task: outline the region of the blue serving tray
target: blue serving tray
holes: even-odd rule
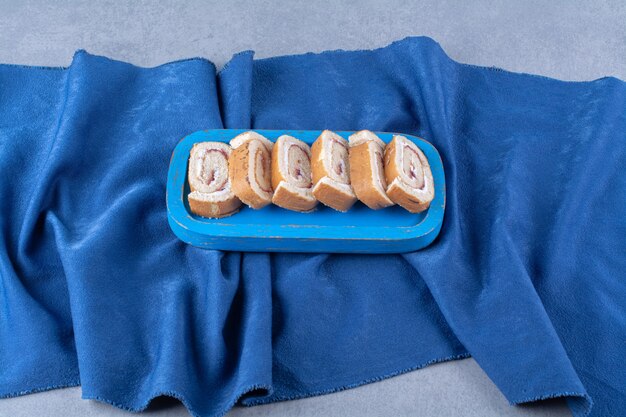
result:
[[[289,211],[273,205],[257,210],[245,206],[237,213],[229,217],[218,219],[210,219],[197,216],[190,211],[187,199],[189,192],[187,177],[188,161],[191,149],[195,143],[207,141],[228,142],[237,135],[248,130],[207,130],[193,133],[183,138],[174,150],[169,167],[166,198],[169,224],[176,236],[186,243],[206,249],[259,252],[373,253],[404,253],[418,250],[432,243],[441,229],[445,206],[445,178],[441,159],[435,147],[420,138],[403,134],[420,148],[429,160],[434,180],[435,196],[429,209],[419,214],[412,214],[398,206],[373,211],[359,201],[345,214],[319,204],[315,212],[303,213]],[[254,130],[274,142],[282,134],[290,135],[312,145],[322,131],[268,130]],[[394,133],[376,133],[386,143],[390,142]],[[347,139],[352,132],[335,132]]]

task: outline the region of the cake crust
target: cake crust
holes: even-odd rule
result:
[[[399,205],[411,213],[418,213],[427,209],[434,197],[434,187],[432,175],[428,161],[422,151],[414,144],[407,139],[401,136],[395,136],[385,149],[385,174],[388,185],[387,194],[391,200]],[[403,178],[402,165],[403,161],[398,153],[402,147],[407,147],[415,155],[416,161],[419,160],[419,169],[421,173],[421,188],[416,188],[407,183]],[[411,165],[409,173],[415,181],[417,168]]]
[[[312,185],[309,180],[306,187],[299,187],[289,181],[287,172],[283,172],[281,168],[281,158],[285,159],[283,153],[283,147],[292,145],[300,148],[304,153],[310,163],[310,149],[305,143],[297,139],[285,135],[278,138],[272,149],[271,160],[271,180],[274,193],[271,202],[280,207],[294,211],[307,212],[312,211],[318,203],[314,197],[311,190]],[[290,143],[285,145],[286,141]]]
[[[350,163],[348,153],[348,142],[338,135],[325,129],[313,144],[311,148],[311,156],[312,176],[314,185],[313,194],[317,200],[334,209],[343,212],[348,211],[357,200],[356,196],[350,184]],[[345,148],[345,158],[338,162],[337,166],[333,168],[332,164],[337,161],[333,160],[333,156],[337,156],[341,157],[341,155],[333,155],[332,145],[339,146]],[[336,169],[335,173],[332,169]]]
[[[271,154],[264,144],[256,139],[252,139],[246,141],[232,151],[228,159],[229,167],[229,177],[234,194],[245,204],[254,209],[259,209],[264,207],[271,203],[272,199],[271,179],[268,171],[271,163]],[[250,172],[250,165],[254,163],[253,158],[257,157],[256,152],[260,152],[260,160],[255,163],[261,163],[262,175],[267,175],[268,179],[262,178],[256,178],[256,169],[251,179]],[[256,181],[257,187],[261,188],[261,193],[254,189],[252,181]],[[263,192],[261,183],[270,188],[267,192]]]
[[[222,218],[230,216],[238,212],[242,202],[235,196],[224,201],[210,202],[196,199],[190,194],[188,198],[189,205],[192,212],[200,216],[210,218]]]
[[[350,173],[351,181],[356,197],[367,206],[371,209],[378,210],[390,206],[394,204],[385,192],[386,187],[386,183],[383,165],[383,155],[385,144],[374,133],[367,131],[360,131],[350,136],[350,148],[349,152],[350,162]]]

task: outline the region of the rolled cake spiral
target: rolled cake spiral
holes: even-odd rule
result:
[[[357,198],[370,208],[375,210],[387,207],[395,204],[389,198],[386,193],[387,184],[384,172],[383,159],[385,144],[379,137],[370,131],[366,130],[362,130],[353,134],[349,138],[350,149],[349,151],[351,183]]]
[[[338,135],[328,130],[324,130],[311,147],[312,159],[312,174],[314,186],[312,191],[315,198],[324,204],[339,211],[346,212],[356,201],[356,197],[350,183],[350,166],[348,152],[348,142]]]
[[[275,142],[272,151],[272,185],[275,191],[271,202],[286,209],[304,212],[312,210],[317,203],[312,193],[312,183],[310,158],[311,152],[307,144],[291,136],[283,135]]]
[[[427,159],[419,147],[405,137],[396,135],[386,147],[384,156],[385,162],[385,174],[388,185],[386,192],[390,199],[410,212],[415,213],[421,212],[427,209],[434,197],[434,184],[431,170]]]
[[[229,175],[232,191],[245,204],[255,209],[259,209],[271,203],[273,192],[271,181],[271,156],[272,142],[256,132],[246,132],[235,137],[229,144],[234,148],[229,158]]]
[[[188,172],[188,180],[191,191],[188,196],[189,205],[192,212],[203,217],[216,218],[228,216],[238,211],[241,203],[232,191],[228,173],[228,159],[231,152],[230,146],[224,143],[216,142],[202,142],[194,145],[190,153]]]

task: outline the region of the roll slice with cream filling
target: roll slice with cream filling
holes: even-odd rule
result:
[[[340,136],[328,130],[324,130],[313,144],[311,149],[312,159],[311,157],[312,173],[314,186],[312,191],[315,198],[327,206],[342,212],[346,212],[356,201],[356,196],[350,184],[350,169],[348,149],[349,147],[348,142]]]
[[[237,212],[241,206],[241,202],[232,191],[228,173],[228,159],[232,148],[227,144],[219,142],[201,142],[194,145],[190,153],[188,172],[188,180],[191,191],[188,196],[189,205],[192,212],[203,217],[214,218],[226,217]]]
[[[254,209],[259,209],[271,203],[273,192],[271,181],[271,151],[273,143],[261,135],[255,132],[246,132],[235,137],[230,143],[233,148],[229,158],[229,178],[233,192],[243,203]]]
[[[286,209],[303,212],[308,212],[315,208],[317,201],[312,193],[312,187],[311,164],[310,160],[311,154],[309,146],[305,143],[293,137],[287,135],[283,135],[278,138],[273,147],[272,152],[271,175],[274,192],[272,199],[273,203]]]
[[[403,136],[396,135],[386,147],[384,156],[385,166],[385,174],[388,185],[386,192],[390,199],[411,213],[418,213],[427,209],[434,198],[434,181],[428,160],[424,154],[417,145]]]
[[[372,132],[367,130],[363,130],[352,134],[349,138],[349,153],[351,185],[358,199],[370,208],[375,210],[384,208],[394,204],[386,193],[387,184],[384,171],[383,163],[383,159],[385,144],[379,137]]]

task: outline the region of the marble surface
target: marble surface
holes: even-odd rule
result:
[[[194,56],[203,56],[222,66],[233,53],[247,49],[256,50],[256,58],[333,49],[366,49],[379,47],[406,36],[427,35],[438,41],[452,58],[465,63],[500,67],[508,70],[534,73],[569,80],[589,80],[608,75],[626,78],[626,1],[568,2],[523,1],[513,2],[480,0],[472,2],[424,1],[291,1],[263,0],[252,2],[232,1],[142,1],[124,2],[71,0],[63,2],[0,0],[0,62],[32,65],[67,66],[77,48],[146,66],[157,65],[167,61]],[[570,416],[563,401],[553,400],[529,406],[510,407],[506,400],[472,358],[437,365],[365,386],[329,395],[250,408],[235,408],[228,416],[376,416],[399,415],[441,416]],[[71,388],[0,400],[0,417],[43,416],[128,416],[132,415],[105,404],[80,399],[80,388]],[[162,417],[187,416],[185,408],[171,399],[161,398],[154,401],[145,415]]]

